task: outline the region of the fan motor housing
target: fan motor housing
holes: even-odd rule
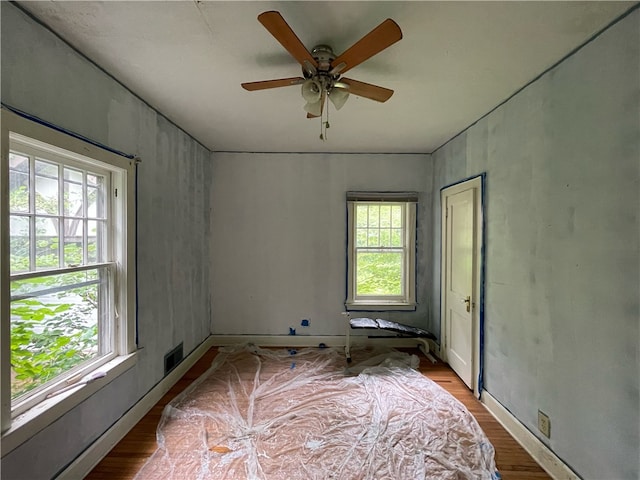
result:
[[[331,47],[327,45],[317,45],[312,49],[311,54],[318,63],[318,70],[323,71],[328,71],[330,68],[333,61],[336,57]]]

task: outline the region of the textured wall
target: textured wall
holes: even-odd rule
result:
[[[582,477],[590,479],[634,479],[639,477],[640,379],[639,331],[640,263],[640,11],[637,10],[452,141],[434,153],[434,211],[439,212],[439,188],[467,177],[487,171],[486,314],[485,371],[486,389],[537,435],[537,409],[541,409],[551,417],[551,440],[542,439]],[[439,225],[435,232],[434,253],[439,252]],[[433,301],[439,299],[439,285],[434,282]]]
[[[419,191],[418,219],[417,298],[419,305],[416,312],[378,313],[383,318],[392,319],[423,327],[429,327],[427,303],[429,275],[432,269],[430,258],[431,192],[431,163],[428,155],[262,154],[214,153],[212,229],[216,232],[212,240],[213,258],[213,334],[251,334],[284,335],[297,326],[299,333],[322,335],[343,335],[345,328],[342,312],[346,295],[346,190]],[[311,326],[301,330],[299,321],[311,317]]]
[[[116,421],[163,377],[163,355],[182,341],[186,355],[210,334],[210,222],[210,187],[211,169],[210,152],[177,128],[71,49],[59,39],[27,17],[13,5],[1,2],[2,72],[1,96],[3,102],[115,148],[141,156],[138,180],[138,202],[139,347],[137,365],[2,459],[2,479],[22,478],[32,480],[50,478],[69,463]]]

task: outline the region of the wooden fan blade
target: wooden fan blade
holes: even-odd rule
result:
[[[393,95],[394,91],[390,89],[347,78],[341,78],[340,82],[344,83],[349,85],[349,93],[356,95],[380,102],[385,102]]]
[[[275,11],[269,11],[261,13],[258,17],[258,20],[291,55],[303,66],[305,61],[317,68],[318,64],[297,36],[286,22],[279,12]]]
[[[245,89],[249,91],[253,91],[265,89],[275,88],[288,86],[299,85],[303,83],[305,79],[301,77],[293,77],[289,78],[252,82],[242,83],[241,86]]]
[[[392,19],[387,19],[362,38],[338,57],[332,63],[332,68],[338,73],[342,74],[388,47],[402,38],[402,33],[399,26]],[[344,67],[340,68],[343,63]]]

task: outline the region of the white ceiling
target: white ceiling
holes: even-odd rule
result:
[[[344,1],[322,2],[296,1],[275,2],[143,1],[108,2],[24,1],[20,4],[155,108],[214,151],[294,152],[431,152],[471,124],[633,6],[634,2],[412,2]],[[242,82],[301,76],[300,66],[256,19],[259,13],[277,9],[309,50],[317,44],[329,44],[338,55],[387,18],[393,18],[402,29],[403,39],[349,72],[348,77],[396,90],[385,104],[352,95],[341,111],[330,110],[330,126],[327,142],[319,139],[320,119],[306,120],[299,86],[249,92],[239,87]]]

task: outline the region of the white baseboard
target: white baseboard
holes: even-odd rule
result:
[[[321,342],[328,347],[344,347],[346,343],[344,335],[213,335],[209,337],[213,346],[224,346],[248,343],[266,347],[317,347]],[[396,347],[417,348],[420,342],[413,338],[370,338],[366,335],[352,335],[350,337],[350,342],[352,346],[369,346],[382,345],[392,347]],[[430,346],[435,346],[433,342],[429,341]]]
[[[553,479],[558,480],[580,480],[579,476],[567,465],[548,448],[545,444],[532,433],[514,416],[488,392],[484,390],[482,390],[481,400],[485,407],[496,419]]]
[[[110,428],[55,478],[58,480],[73,480],[85,477],[111,450],[149,411],[194,364],[215,344],[210,336],[193,351],[172,371],[157,384]]]

